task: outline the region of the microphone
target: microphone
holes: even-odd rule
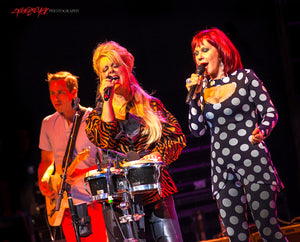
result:
[[[104,101],[108,101],[109,97],[110,99],[111,92],[113,87],[106,87],[104,90]],[[120,77],[115,76],[115,77],[110,76],[106,77],[110,79],[110,83],[111,82],[114,80],[118,79]]]
[[[196,89],[197,85],[192,85],[194,86],[191,86],[186,98],[186,103],[188,104],[192,96],[193,96]],[[205,70],[205,66],[208,64],[204,63],[206,64],[199,65],[196,70],[196,73],[198,76],[203,75],[203,74]]]
[[[132,161],[139,160],[140,158],[139,154],[137,152],[133,151],[129,151],[125,154],[127,155],[127,159],[129,162]]]
[[[122,153],[112,150],[108,149],[109,150],[105,149],[102,149],[102,159],[103,157],[102,164],[104,159],[105,162],[105,159],[111,158],[115,158],[124,160],[126,159],[126,155]]]
[[[98,148],[97,149],[96,155],[95,159],[98,171],[102,171],[101,165],[102,155],[102,150]]]
[[[73,110],[78,110],[79,106],[80,100],[77,96],[74,100],[73,98],[71,104]]]
[[[104,90],[104,101],[108,101],[108,100],[110,97],[111,92],[113,87],[106,87]]]

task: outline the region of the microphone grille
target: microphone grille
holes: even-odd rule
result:
[[[205,69],[205,68],[207,64],[201,64],[203,65],[199,65],[197,68],[196,73],[198,75],[202,75],[204,73]]]
[[[72,100],[72,108],[73,110],[77,110],[79,106],[80,99],[77,97],[76,98]]]

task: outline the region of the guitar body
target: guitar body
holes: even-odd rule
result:
[[[56,203],[57,199],[52,199],[46,196],[45,198],[47,214],[48,221],[50,226],[60,226],[61,224],[65,209],[69,207],[68,202],[68,200],[66,192],[64,192],[63,197],[59,211],[55,211]],[[49,181],[52,187],[52,190],[56,191],[58,194],[61,181],[61,178],[59,174],[55,173],[55,174],[50,176],[50,181]]]
[[[47,214],[47,218],[50,226],[59,226],[61,225],[65,209],[69,207],[68,200],[68,198],[66,192],[64,191],[62,200],[61,201],[60,209],[56,212],[56,203],[57,199],[52,199],[46,196],[45,195],[45,199]],[[53,173],[54,169],[54,162],[50,165],[46,171],[43,176],[42,181],[47,181],[49,184],[50,190],[53,191],[53,190],[57,193],[59,192],[61,184],[62,179],[60,174],[56,172],[55,173],[54,175],[50,175]],[[90,148],[87,148],[78,154],[78,156],[76,157],[68,168],[67,172],[67,176],[71,176],[75,170],[77,166],[82,160],[86,159],[89,154]],[[57,170],[61,171],[61,167],[56,167],[58,168]]]

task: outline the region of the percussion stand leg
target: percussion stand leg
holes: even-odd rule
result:
[[[126,227],[129,235],[129,238],[125,239],[124,242],[135,242],[139,240],[134,239],[134,237],[131,223],[132,221],[132,216],[129,212],[128,208],[130,207],[129,201],[129,197],[127,192],[123,193],[123,195],[124,200],[120,204],[120,208],[123,212],[124,216],[123,216],[119,218],[121,223],[126,223]]]

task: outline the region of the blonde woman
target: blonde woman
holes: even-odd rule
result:
[[[145,159],[154,158],[165,163],[167,165],[176,160],[186,145],[186,141],[179,124],[173,115],[168,111],[164,107],[160,100],[146,93],[141,87],[132,73],[134,62],[134,57],[126,49],[115,42],[109,41],[98,46],[94,52],[93,61],[93,67],[100,80],[97,97],[97,108],[92,112],[87,120],[87,126],[86,131],[89,138],[95,145],[103,149],[111,149],[125,154],[129,151],[136,151],[141,159]],[[161,182],[162,188],[161,197],[157,192],[145,193],[142,198],[145,215],[144,219],[145,223],[145,228],[141,228],[138,232],[139,241],[182,241],[182,237],[175,209],[172,195],[177,191],[175,185],[167,171],[163,168]],[[123,241],[112,218],[104,213],[105,221],[110,241]],[[104,210],[109,210],[109,206],[105,206]],[[118,214],[116,206],[113,211]]]

